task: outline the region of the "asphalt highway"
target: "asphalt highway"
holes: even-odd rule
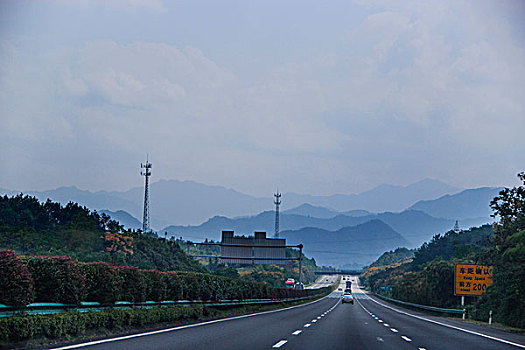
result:
[[[339,276],[331,275],[322,275],[311,285],[306,287],[306,289],[316,289],[330,286],[336,282],[340,277]]]
[[[525,336],[505,332],[485,327],[439,317],[433,317],[410,310],[404,309],[370,296],[362,291],[354,277],[352,287],[355,300],[354,304],[340,304],[341,292],[335,291],[325,298],[307,304],[279,310],[192,325],[177,327],[170,329],[74,345],[61,349],[84,348],[91,349],[251,349],[393,349],[514,349],[525,348]],[[339,287],[344,288],[344,280]]]

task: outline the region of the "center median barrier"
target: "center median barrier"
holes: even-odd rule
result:
[[[402,301],[388,297],[376,293],[372,293],[376,296],[386,301],[388,301],[401,305],[408,306],[414,308],[441,313],[461,315],[465,312],[463,309],[451,309],[435,307],[426,305],[422,305],[408,302]]]
[[[199,305],[211,307],[214,306],[238,306],[247,305],[270,304],[293,302],[312,299],[318,296],[326,295],[331,291],[326,287],[314,291],[319,291],[316,293],[309,293],[310,295],[300,297],[276,299],[266,298],[261,299],[207,300],[190,300],[162,301],[158,302],[152,301],[139,302],[119,301],[112,303],[86,302],[82,302],[78,305],[73,304],[53,303],[34,303],[24,306],[9,306],[0,304],[0,318],[24,315],[46,315],[72,311],[81,312],[93,312],[102,311],[110,309],[150,309],[156,307],[163,307],[186,306]]]
[[[331,290],[325,288],[317,293],[301,297],[277,299],[248,299],[242,300],[192,301],[188,300],[134,303],[121,301],[110,305],[104,305],[96,302],[84,303],[79,306],[54,303],[40,303],[20,308],[4,306],[0,308],[9,313],[11,317],[0,318],[0,345],[8,343],[12,347],[17,347],[16,342],[25,342],[38,339],[48,343],[50,339],[71,341],[71,337],[93,332],[127,333],[148,328],[215,319],[227,316],[237,316],[292,305],[297,302],[304,302],[327,295]]]

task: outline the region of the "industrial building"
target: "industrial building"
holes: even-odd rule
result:
[[[228,257],[220,261],[230,265],[243,265],[262,264],[285,265],[286,260],[274,260],[277,259],[284,259],[286,255],[285,250],[286,240],[278,238],[266,238],[266,232],[255,232],[253,236],[248,237],[240,236],[234,236],[234,231],[222,231],[221,250],[221,257]],[[231,244],[236,246],[227,246]]]

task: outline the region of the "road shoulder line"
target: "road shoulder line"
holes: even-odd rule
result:
[[[516,343],[503,339],[481,333],[451,325],[419,316],[411,314],[384,304],[377,301],[372,298],[365,293],[363,293],[367,298],[375,303],[384,307],[392,310],[396,312],[422,320],[443,326],[454,329],[464,332],[483,337],[493,340],[497,341],[525,349],[525,345],[520,344]]]

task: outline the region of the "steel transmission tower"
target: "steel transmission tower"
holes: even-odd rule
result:
[[[144,169],[141,173],[142,176],[145,176],[145,185],[143,215],[143,223],[142,228],[143,232],[150,232],[149,223],[149,176],[151,176],[151,172],[152,164],[148,160],[148,156],[145,164],[141,164],[141,168]]]
[[[460,232],[460,228],[458,222],[458,220],[456,220],[453,230],[454,232],[458,233]]]
[[[275,199],[274,203],[276,207],[275,212],[275,237],[279,237],[279,206],[281,203],[281,199],[280,201],[281,195],[277,189],[277,193],[274,194]]]

